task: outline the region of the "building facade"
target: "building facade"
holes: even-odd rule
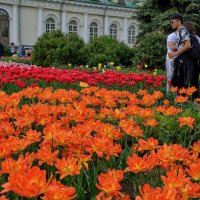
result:
[[[124,42],[130,46],[133,46],[138,32],[138,27],[137,23],[133,18],[135,12],[134,8],[135,4],[133,0],[111,0],[93,0],[83,1],[85,0],[7,0],[0,0],[0,41],[4,44],[8,45],[13,42],[16,45],[21,45],[29,46],[33,45],[42,34],[46,32],[50,32],[59,28],[63,32],[69,34],[75,32],[87,42],[92,38],[103,35],[109,35],[120,41]]]

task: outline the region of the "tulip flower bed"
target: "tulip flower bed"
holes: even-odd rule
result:
[[[147,88],[153,90],[157,89],[162,88],[165,78],[164,76],[160,76],[148,75],[144,73],[137,74],[131,73],[126,74],[111,70],[107,70],[103,73],[101,73],[97,70],[89,71],[77,69],[73,70],[64,70],[52,68],[42,68],[34,66],[11,64],[0,62],[0,82],[3,89],[10,93],[14,91],[18,91],[22,88],[29,86],[38,86],[43,87],[51,86],[54,88],[77,88],[77,83],[84,82],[92,86],[109,87],[113,89],[125,89],[133,92],[137,91],[141,88]]]
[[[183,89],[178,92],[185,96],[176,96],[173,102],[166,99],[161,91],[149,89],[139,89],[134,93],[124,90],[120,91],[100,87],[90,86],[88,76],[94,80],[104,74],[90,73],[78,70],[68,72],[74,74],[68,85],[68,90],[57,87],[62,86],[54,82],[54,87],[47,87],[52,84],[44,77],[43,86],[25,87],[30,85],[37,74],[42,75],[46,73],[46,77],[61,77],[62,73],[52,69],[52,75],[49,67],[48,72],[42,71],[33,72],[37,67],[28,68],[19,66],[9,66],[0,68],[2,74],[1,79],[2,85],[0,93],[0,193],[0,200],[8,199],[13,200],[23,199],[64,200],[75,199],[82,200],[86,199],[109,200],[121,199],[126,200],[132,199],[139,200],[175,200],[200,199],[200,115],[198,110],[191,109],[188,99],[194,91],[194,88]],[[18,92],[12,92],[17,89],[12,85],[17,81],[23,81],[25,85],[17,88]],[[76,86],[80,81],[85,81],[77,88]],[[3,82],[4,78],[8,78],[9,82]],[[77,77],[83,77],[84,74],[86,79],[78,79]],[[109,72],[115,77],[115,72]],[[145,86],[144,82],[139,86]],[[198,105],[199,99],[195,101]]]

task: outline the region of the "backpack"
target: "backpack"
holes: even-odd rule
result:
[[[199,64],[200,64],[200,45],[198,40],[196,36],[190,33],[191,45],[191,50],[190,48],[189,53],[192,59]],[[181,35],[180,31],[184,29],[188,30],[185,28],[181,28],[179,31],[179,38],[180,36],[179,44],[181,40]]]
[[[200,45],[198,40],[196,36],[191,34],[190,38],[191,36],[191,46],[192,46],[189,52],[191,57],[192,57],[193,60],[199,62],[200,60]]]

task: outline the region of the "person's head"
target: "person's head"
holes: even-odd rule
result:
[[[195,25],[194,23],[190,21],[185,21],[187,22],[183,22],[185,23],[183,24],[187,29],[190,33],[195,35],[196,34],[196,30]]]
[[[180,28],[181,27],[183,23],[183,19],[182,15],[178,13],[175,13],[171,15],[171,19],[170,24],[171,22],[172,29],[176,30]]]

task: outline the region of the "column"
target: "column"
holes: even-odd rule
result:
[[[66,11],[63,10],[62,13],[61,25],[61,29],[63,33],[66,33],[67,32],[66,25]]]
[[[11,17],[9,17],[9,43],[13,42],[13,18]]]
[[[128,43],[128,22],[127,18],[124,18],[124,24],[123,35],[123,39],[124,43]]]
[[[108,35],[109,34],[108,31],[108,16],[106,14],[104,17],[104,35]]]
[[[38,7],[38,37],[40,37],[43,33],[43,8],[42,7]]]
[[[12,39],[12,43],[13,41],[15,45],[19,45],[19,30],[18,26],[19,28],[18,17],[18,5],[13,5],[12,9],[13,13],[13,18],[12,16],[13,21],[12,26],[13,24],[13,32],[12,37],[13,35]]]
[[[88,27],[88,13],[84,13],[84,26],[83,37],[85,42],[88,42],[89,40]]]

